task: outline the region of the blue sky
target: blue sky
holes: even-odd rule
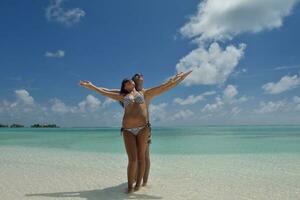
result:
[[[217,124],[300,124],[300,46],[300,27],[300,5],[298,0],[269,0],[265,1],[251,0],[232,0],[221,3],[217,0],[195,1],[174,0],[170,1],[86,1],[80,0],[24,1],[0,1],[1,27],[0,64],[1,68],[0,81],[0,123],[9,124],[16,122],[28,125],[35,123],[56,123],[62,126],[120,126],[123,110],[118,104],[94,92],[78,86],[79,80],[89,80],[96,85],[111,88],[119,88],[122,79],[131,76],[138,71],[145,75],[145,88],[158,85],[177,72],[193,69],[191,76],[176,88],[154,99],[150,106],[151,120],[155,125],[194,125]]]

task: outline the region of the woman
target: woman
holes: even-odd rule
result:
[[[143,180],[142,186],[146,186],[147,185],[148,177],[149,175],[151,162],[150,161],[150,153],[151,135],[151,127],[149,115],[149,112],[147,111],[150,129],[148,137],[148,143],[145,154],[145,161],[146,165],[145,168],[145,172],[142,180]],[[133,75],[132,80],[134,81],[135,85],[135,89],[138,91],[142,91],[144,92],[145,90],[143,86],[144,82],[144,77],[141,73],[137,73]],[[119,90],[115,89],[112,89],[110,90],[107,91],[119,92]],[[181,74],[179,73],[175,76],[179,76]],[[149,105],[148,102],[147,105]],[[148,107],[147,108],[148,110]]]
[[[147,110],[148,117],[147,115],[149,122],[148,120],[148,125],[150,129],[148,137],[148,139],[147,143],[148,143],[145,154],[145,172],[142,180],[143,180],[142,186],[146,186],[147,184],[150,168],[150,163],[151,165],[150,158],[150,153],[149,149],[151,141],[151,125],[149,121],[150,121],[149,117],[149,113]],[[138,91],[144,91],[143,85],[144,81],[144,77],[141,73],[137,73],[133,75],[131,80],[133,80],[135,84],[135,89]],[[111,91],[117,93],[118,93],[121,91],[117,89],[110,89],[106,91]],[[136,176],[137,178],[137,173]]]
[[[113,92],[105,88],[101,87],[97,87],[88,81],[80,81],[80,85],[92,90],[96,91],[105,96],[121,102],[124,106],[124,113],[122,123],[122,129],[125,146],[128,157],[127,177],[128,181],[128,193],[139,190],[141,183],[145,170],[145,155],[148,144],[147,144],[150,128],[148,125],[148,108],[149,104],[153,97],[157,96],[166,91],[174,87],[188,76],[191,72],[191,71],[184,73],[180,73],[173,77],[168,81],[158,86],[148,89],[143,89],[142,91],[138,91],[135,89],[135,85],[132,80],[124,79],[122,82],[121,89],[119,93]],[[133,185],[135,178],[136,172],[137,174],[136,183],[133,189]]]

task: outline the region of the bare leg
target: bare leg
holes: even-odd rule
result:
[[[135,183],[137,179],[137,175],[138,173],[137,174],[138,166],[138,162],[136,162],[136,172],[134,181]]]
[[[146,127],[140,131],[143,131],[137,135],[137,149],[138,165],[137,178],[135,186],[135,190],[139,190],[141,183],[143,177],[145,172],[145,155],[147,146],[148,134],[149,129],[150,128]]]
[[[145,158],[145,163],[146,161],[145,165],[146,163],[145,172],[143,178],[143,182],[142,186],[146,186],[147,184],[149,174],[150,168],[150,151],[149,153],[150,144],[148,144],[146,149]]]
[[[128,183],[128,193],[133,192],[133,185],[136,174],[137,158],[137,152],[136,137],[127,131],[125,129],[123,132],[123,136],[126,150],[128,157],[127,175]]]

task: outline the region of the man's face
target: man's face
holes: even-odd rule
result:
[[[143,80],[144,82],[143,75],[139,73],[140,74],[136,74],[134,77],[134,82],[138,85],[143,85]]]

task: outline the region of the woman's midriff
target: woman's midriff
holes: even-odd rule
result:
[[[148,119],[147,118],[147,108],[145,103],[141,104],[137,104],[135,103],[131,105],[127,105],[129,106],[125,108],[125,110],[122,123],[122,127],[125,128],[131,128],[143,126],[147,123]]]

